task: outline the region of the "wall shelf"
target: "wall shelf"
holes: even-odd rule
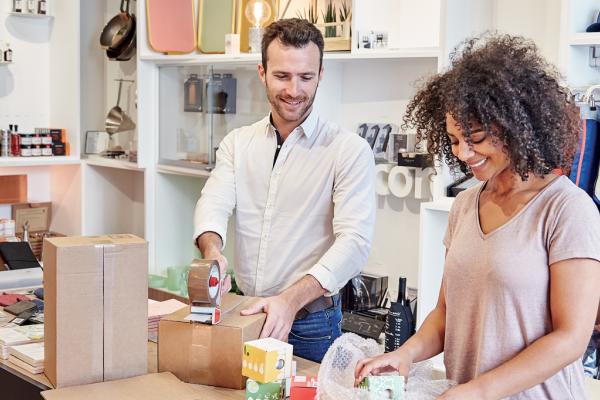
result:
[[[190,168],[178,166],[159,164],[157,167],[157,172],[167,174],[192,177],[205,178],[209,177],[211,173],[210,171],[203,170],[195,168]]]
[[[0,167],[18,167],[41,166],[66,165],[76,164],[80,164],[80,158],[73,156],[40,156],[38,157],[10,157],[0,158]]]
[[[198,54],[176,55],[168,55],[157,53],[151,53],[140,56],[140,60],[154,63],[160,65],[201,65],[226,63],[245,64],[255,64],[261,61],[261,53],[242,53],[237,55],[223,54]],[[440,49],[436,47],[414,47],[416,48],[396,49],[383,51],[379,50],[362,50],[355,52],[332,52],[324,53],[324,60],[348,61],[357,60],[380,59],[428,58],[437,58],[440,53]]]
[[[115,159],[110,159],[98,157],[96,158],[86,158],[82,160],[82,161],[91,166],[111,168],[118,169],[134,171],[143,172],[144,168],[138,166],[138,164],[130,161]]]
[[[36,14],[25,12],[20,13],[18,12],[9,12],[8,14],[12,16],[28,18],[41,19],[53,19],[54,17],[53,15],[45,14]]]
[[[574,33],[570,36],[569,45],[574,46],[600,46],[600,33]]]

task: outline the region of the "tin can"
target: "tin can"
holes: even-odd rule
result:
[[[11,147],[10,146],[10,136],[8,131],[6,130],[0,130],[0,156],[3,157],[8,157],[10,154]]]

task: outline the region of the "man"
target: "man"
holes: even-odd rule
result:
[[[195,210],[195,241],[204,258],[217,260],[223,272],[227,267],[227,261],[221,253],[226,235],[227,219],[236,207],[234,268],[237,284],[244,294],[263,298],[241,313],[247,315],[265,311],[267,317],[261,336],[290,341],[296,355],[320,362],[332,342],[340,335],[341,311],[338,292],[349,279],[360,272],[369,254],[375,211],[373,153],[365,141],[358,136],[323,120],[311,108],[323,73],[322,60],[324,42],[320,31],[307,21],[299,19],[287,19],[272,23],[265,30],[262,42],[262,64],[258,66],[258,75],[265,86],[271,110],[271,114],[253,125],[234,130],[225,137],[218,148],[216,166],[204,188]]]

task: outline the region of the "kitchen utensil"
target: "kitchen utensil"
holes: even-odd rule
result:
[[[119,85],[117,102],[116,106],[111,109],[108,113],[105,122],[105,131],[111,135],[120,132],[135,129],[136,125],[127,114],[123,111],[119,105],[121,95],[122,85],[125,80],[119,78]]]
[[[132,17],[129,13],[129,0],[121,0],[120,9],[120,13],[111,19],[104,27],[100,36],[100,43],[103,49],[113,48],[114,49],[119,47],[134,28]]]
[[[112,60],[123,61],[127,61],[131,59],[135,54],[136,46],[137,42],[136,27],[136,17],[132,13],[131,17],[132,21],[132,29],[126,38],[122,42],[119,46],[115,48],[111,47],[106,50],[106,54],[108,58]]]

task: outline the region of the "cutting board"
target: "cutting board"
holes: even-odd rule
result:
[[[170,54],[182,54],[189,53],[195,50],[196,44],[196,35],[193,0],[146,0],[148,35],[149,44],[152,49],[158,52]]]

